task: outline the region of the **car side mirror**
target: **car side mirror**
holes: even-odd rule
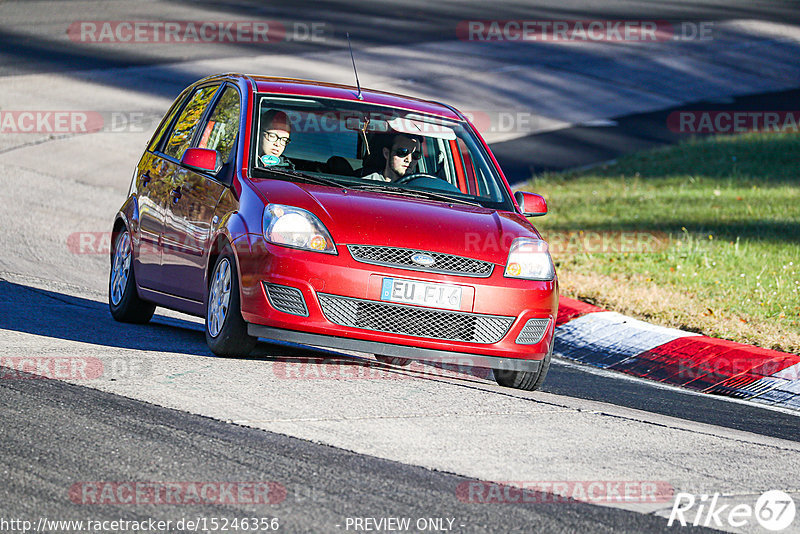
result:
[[[221,159],[218,151],[205,148],[189,148],[185,151],[181,160],[181,164],[194,170],[215,174],[218,173],[222,166]]]
[[[546,215],[548,210],[546,201],[542,196],[538,194],[520,191],[514,192],[514,197],[518,204],[523,215],[527,217],[541,216]]]

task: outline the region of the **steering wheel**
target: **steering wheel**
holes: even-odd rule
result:
[[[399,184],[408,183],[416,181],[415,186],[424,189],[455,193],[462,193],[459,189],[452,184],[445,180],[429,173],[420,172],[409,175],[403,177],[394,183]]]
[[[398,180],[393,183],[398,184],[403,184],[419,178],[429,178],[437,180],[442,180],[439,178],[431,174],[422,172],[418,172],[413,174],[407,175]]]

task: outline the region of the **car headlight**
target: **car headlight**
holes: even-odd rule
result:
[[[532,238],[516,238],[510,248],[504,276],[512,278],[518,278],[532,280],[548,281],[554,279],[555,273],[551,257],[548,251],[548,244],[543,240]]]
[[[271,204],[264,210],[263,221],[263,233],[266,240],[274,244],[313,251],[336,254],[334,243],[328,231],[319,219],[313,214],[305,210],[290,206],[275,204]]]

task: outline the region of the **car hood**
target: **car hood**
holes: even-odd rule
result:
[[[505,265],[510,244],[517,237],[540,237],[533,226],[518,214],[473,206],[355,190],[289,182],[277,180],[257,180],[254,185],[267,202],[296,206],[314,213],[328,229],[337,246],[352,244],[363,244],[407,248],[466,256]]]

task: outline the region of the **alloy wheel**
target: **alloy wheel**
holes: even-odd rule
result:
[[[112,270],[111,285],[111,301],[115,306],[119,305],[123,297],[130,273],[131,263],[131,258],[130,235],[126,230],[117,241],[114,254]]]
[[[231,278],[230,263],[227,258],[223,258],[216,267],[212,280],[208,306],[208,325],[209,333],[212,337],[216,337],[221,331],[229,311],[231,292]]]

